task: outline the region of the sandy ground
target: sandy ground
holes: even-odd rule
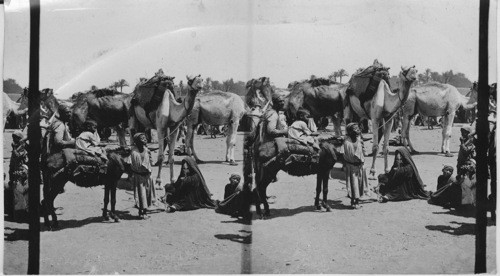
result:
[[[161,204],[149,220],[138,220],[132,193],[123,183],[117,193],[117,208],[122,218],[120,223],[106,222],[100,217],[103,204],[103,187],[80,188],[68,182],[65,194],[59,195],[55,202],[61,229],[47,232],[42,226],[40,272],[44,274],[130,274],[243,273],[408,273],[431,274],[452,273],[466,274],[474,272],[475,238],[474,234],[475,220],[473,212],[459,212],[431,205],[423,200],[382,203],[371,200],[363,201],[361,210],[350,209],[342,173],[337,170],[337,178],[330,181],[329,203],[333,209],[330,213],[315,210],[313,206],[315,193],[315,176],[291,177],[282,172],[278,174],[279,180],[268,187],[268,194],[277,197],[271,200],[272,219],[266,220],[254,219],[250,225],[207,209],[166,214]],[[224,163],[225,138],[210,139],[206,136],[196,136],[195,144],[200,158],[209,162],[199,166],[215,199],[221,199],[229,175],[242,170],[242,146],[240,133],[236,153],[239,166],[231,166]],[[430,130],[415,126],[412,130],[414,146],[423,153],[413,158],[428,189],[434,191],[443,164],[456,165],[456,158],[447,158],[439,153],[441,129]],[[4,274],[27,274],[28,225],[4,221]],[[487,272],[496,272],[496,227],[490,221],[487,230]],[[4,133],[4,169],[8,170],[10,152],[11,130]],[[454,127],[451,148],[455,154],[458,149],[459,127]],[[383,159],[378,158],[377,171],[382,173]],[[177,175],[182,157],[175,156]],[[164,167],[163,185],[168,178],[168,170]],[[394,162],[391,154],[388,162]],[[160,196],[164,191],[158,190]]]

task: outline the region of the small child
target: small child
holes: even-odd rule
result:
[[[83,131],[76,139],[76,148],[87,152],[93,155],[100,157],[105,158],[105,156],[99,146],[100,138],[97,132],[97,123],[92,120],[88,120],[82,124]]]
[[[442,175],[438,176],[437,185],[437,190],[447,185],[448,184],[456,182],[455,176],[454,178],[452,175],[454,170],[452,166],[446,165],[445,165],[442,170]]]
[[[462,127],[461,129],[460,146],[458,154],[457,163],[457,175],[460,176],[464,173],[462,166],[466,164],[469,159],[475,158],[475,150],[474,139],[472,135],[470,135],[472,131],[470,127]]]
[[[241,185],[239,185],[241,180],[241,176],[237,174],[232,174],[229,179],[230,183],[225,186],[224,199],[228,198],[230,196],[236,192],[241,191],[242,189]]]
[[[308,126],[309,118],[310,114],[308,110],[301,108],[297,111],[298,120],[292,123],[289,129],[288,134],[289,138],[295,139],[304,143],[304,144],[313,146],[317,150],[319,150],[319,145],[317,141],[314,136],[318,135],[317,133],[310,130]]]

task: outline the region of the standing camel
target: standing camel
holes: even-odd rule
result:
[[[412,144],[409,135],[410,131],[409,122],[411,118],[418,113],[424,116],[443,116],[442,121],[442,134],[441,153],[448,157],[453,157],[450,151],[450,141],[454,117],[459,107],[462,107],[467,110],[474,108],[477,104],[477,98],[474,102],[474,97],[468,98],[459,93],[457,89],[453,86],[448,84],[444,84],[432,82],[411,88],[407,101],[403,109],[402,137],[404,146],[409,147],[412,153],[417,153]]]
[[[292,148],[302,147],[301,153],[304,154],[304,146],[297,141],[292,139],[282,138],[276,138],[275,141],[268,142],[263,144],[261,140],[262,136],[260,133],[262,126],[260,122],[261,116],[253,110],[246,116],[250,119],[251,133],[245,138],[244,145],[244,175],[246,180],[255,173],[255,178],[256,208],[257,213],[262,219],[270,216],[269,205],[267,201],[267,187],[275,179],[278,172],[282,170],[293,176],[304,176],[313,174],[317,175],[315,205],[318,211],[323,207],[328,212],[332,210],[327,201],[328,189],[329,172],[341,157],[340,152],[335,148],[342,145],[342,141],[334,137],[319,142],[320,149],[318,161],[310,161],[303,162],[296,160],[292,162],[281,162],[277,150],[278,139],[281,139],[280,143],[293,144]],[[320,206],[319,196],[323,191],[323,199]],[[260,203],[264,204],[264,214],[261,213]],[[299,157],[307,159],[312,157],[306,154]],[[263,148],[272,149],[270,154],[269,150],[262,150]]]
[[[72,110],[72,115],[70,128],[73,136],[76,136],[79,128],[86,120],[91,119],[97,122],[98,128],[103,128],[112,127],[116,130],[120,145],[125,146],[126,144],[126,127],[128,123],[131,104],[132,94],[124,94],[114,90],[108,89],[99,89],[79,95],[71,108]]]
[[[160,179],[162,166],[164,159],[164,151],[167,145],[169,146],[169,156],[168,161],[170,168],[170,182],[174,183],[173,157],[176,139],[179,131],[179,126],[192,110],[195,103],[196,96],[203,86],[203,80],[200,75],[195,77],[191,77],[187,76],[188,83],[188,92],[182,103],[177,102],[172,93],[168,88],[163,95],[159,106],[147,112],[145,108],[139,104],[134,105],[132,115],[128,126],[133,130],[137,129],[139,123],[146,128],[157,130],[159,148],[158,159],[157,163],[159,167],[156,183],[160,185],[162,180]],[[162,77],[160,82],[170,83],[173,85],[173,78],[169,77]],[[138,86],[133,93],[139,97],[145,91]]]
[[[21,115],[26,114],[26,113],[28,109],[26,108],[21,109],[21,104],[14,101],[4,92],[3,93],[3,128],[5,128],[6,121],[9,115],[12,113],[16,115]]]
[[[227,125],[226,152],[225,161],[232,165],[236,165],[234,154],[234,149],[236,144],[237,130],[241,119],[245,112],[245,108],[243,100],[237,94],[215,90],[205,94],[198,96],[195,102],[191,113],[187,118],[186,123],[187,127],[186,142],[187,151],[188,155],[193,155],[197,162],[201,161],[197,156],[194,149],[194,130],[201,122],[209,125]]]
[[[412,67],[401,68],[402,70],[399,74],[398,89],[392,91],[388,83],[384,78],[380,79],[373,96],[369,94],[369,98],[365,98],[364,101],[360,101],[365,94],[357,95],[352,93],[348,93],[349,101],[349,105],[356,115],[362,119],[366,118],[371,120],[372,124],[373,141],[372,154],[372,165],[369,173],[373,176],[375,175],[375,164],[379,146],[380,137],[379,128],[383,131],[384,140],[383,144],[384,164],[384,168],[387,173],[389,167],[387,158],[388,150],[388,144],[393,122],[393,117],[397,112],[405,103],[408,98],[410,87],[417,78],[417,71],[413,65]],[[379,64],[376,60],[374,64]],[[353,81],[351,78],[350,84]]]
[[[301,107],[308,109],[316,121],[322,117],[331,117],[334,125],[335,134],[339,136],[342,135],[341,130],[341,124],[343,117],[345,93],[348,86],[345,84],[340,84],[336,83],[332,84],[326,84],[313,80],[314,81],[296,82],[291,85],[291,92],[286,103],[285,112],[288,120],[293,120],[297,111]]]

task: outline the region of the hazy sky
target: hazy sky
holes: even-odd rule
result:
[[[439,1],[364,0],[256,1],[217,0],[207,1],[142,1],[132,0],[110,1],[105,0],[81,1],[41,0],[41,49],[40,88],[53,87],[59,96],[65,98],[76,92],[86,90],[95,85],[102,88],[122,78],[132,86],[123,90],[129,93],[140,77],[150,77],[161,67],[167,75],[176,76],[176,81],[185,80],[185,74],[197,74],[219,80],[232,78],[246,82],[249,78],[268,76],[275,85],[283,88],[291,81],[307,78],[311,75],[325,76],[341,68],[352,74],[357,68],[369,66],[375,58],[391,68],[391,74],[396,75],[402,66],[415,65],[421,72],[428,68],[440,72],[452,69],[465,74],[472,80],[477,80],[478,60],[478,29],[479,7],[478,1],[467,0]],[[17,0],[5,2],[5,37],[4,78],[13,78],[22,86],[28,86],[29,19],[28,0]],[[496,82],[496,13],[493,18],[490,53],[491,57],[490,82]],[[492,5],[496,12],[496,2],[492,1]]]

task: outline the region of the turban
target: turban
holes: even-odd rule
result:
[[[13,139],[15,137],[16,137],[20,139],[24,139],[24,135],[21,131],[17,130],[12,134]]]
[[[239,182],[241,180],[241,176],[237,174],[231,174],[230,179],[229,177],[230,181],[232,179],[237,179]]]
[[[355,126],[359,126],[358,125],[357,123],[350,123],[346,126],[346,130],[347,134],[349,134],[353,133],[353,130]]]
[[[463,127],[462,126],[461,131],[464,131],[468,133],[471,133],[472,131],[471,127]]]
[[[310,116],[310,112],[307,109],[301,108],[297,111],[297,117],[306,116]]]
[[[135,144],[137,144],[141,136],[145,136],[145,134],[143,133],[137,133],[133,136],[133,140]]]
[[[452,172],[454,171],[454,168],[452,166],[448,165],[444,165],[443,169],[441,170],[445,171],[443,170],[448,170]]]

